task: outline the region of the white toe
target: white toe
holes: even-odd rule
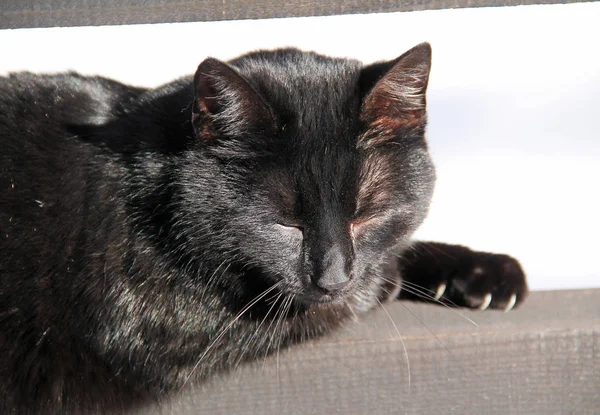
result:
[[[513,308],[516,303],[517,296],[516,295],[516,294],[512,294],[505,308],[504,307],[504,312],[508,312],[509,311]]]
[[[482,304],[478,307],[480,311],[481,310],[486,310],[489,306],[492,300],[492,295],[493,294],[489,293],[484,296]]]
[[[439,285],[436,291],[434,298],[434,300],[438,300],[442,297],[445,292],[447,285],[443,283]]]

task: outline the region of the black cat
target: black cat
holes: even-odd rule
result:
[[[194,75],[153,90],[130,87],[98,76],[16,74],[0,79],[0,408],[0,413],[83,413],[124,410],[162,398],[165,394],[278,348],[329,332],[353,315],[375,307],[380,300],[400,296],[435,299],[469,307],[509,309],[523,301],[528,289],[519,262],[508,256],[475,252],[463,247],[411,241],[411,236],[426,216],[434,184],[434,170],[424,138],[426,122],[425,96],[431,61],[430,45],[422,43],[393,61],[363,67],[358,61],[331,58],[291,49],[252,53],[227,63],[207,58]]]

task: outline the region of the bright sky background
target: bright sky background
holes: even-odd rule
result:
[[[523,263],[532,289],[600,287],[600,101],[600,2],[563,5],[446,10],[404,13],[222,22],[100,27],[0,30],[0,74],[20,70],[47,72],[74,70],[87,74],[100,74],[138,85],[154,86],[192,72],[207,55],[226,60],[253,49],[292,46],[332,55],[356,58],[366,62],[394,58],[416,44],[427,40],[433,45],[433,67],[428,96],[430,123],[428,135],[439,178],[431,214],[418,236],[425,239],[459,243],[486,250],[510,253]]]

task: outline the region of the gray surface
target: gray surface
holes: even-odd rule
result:
[[[226,20],[329,15],[383,12],[490,6],[510,6],[526,4],[545,4],[577,2],[581,0],[451,0],[310,0],[302,1],[286,0],[282,1],[260,0],[205,0],[201,1],[185,0],[1,0],[0,28],[114,25],[127,24]]]
[[[410,363],[410,386],[403,345],[384,310],[376,310],[350,326],[322,340],[298,346],[252,365],[246,365],[229,374],[183,394],[155,414],[309,414],[314,413],[371,414],[600,414],[600,290],[533,292],[522,308],[508,313],[493,311],[482,312],[459,310],[479,325],[474,326],[456,312],[438,306],[401,302],[386,305],[387,310],[401,332]],[[424,327],[410,312],[419,317],[429,328]]]

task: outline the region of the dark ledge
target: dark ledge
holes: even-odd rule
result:
[[[114,25],[131,24],[161,23],[272,18],[370,13],[475,7],[512,6],[530,4],[546,4],[578,2],[582,0],[392,0],[388,1],[374,0],[309,0],[305,1],[285,0],[281,1],[263,0],[205,0],[201,1],[179,0],[3,0],[0,13],[0,29],[34,27]]]
[[[600,408],[600,289],[589,290],[534,292],[520,309],[507,313],[493,311],[481,312],[457,310],[477,323],[477,328],[455,312],[442,307],[405,302],[390,303],[386,308],[402,335],[403,345],[384,311],[378,310],[329,337],[293,348],[255,364],[244,366],[195,390],[185,393],[157,414],[369,414],[474,414],[599,414]],[[410,362],[410,387],[408,379],[408,370],[404,346]]]

